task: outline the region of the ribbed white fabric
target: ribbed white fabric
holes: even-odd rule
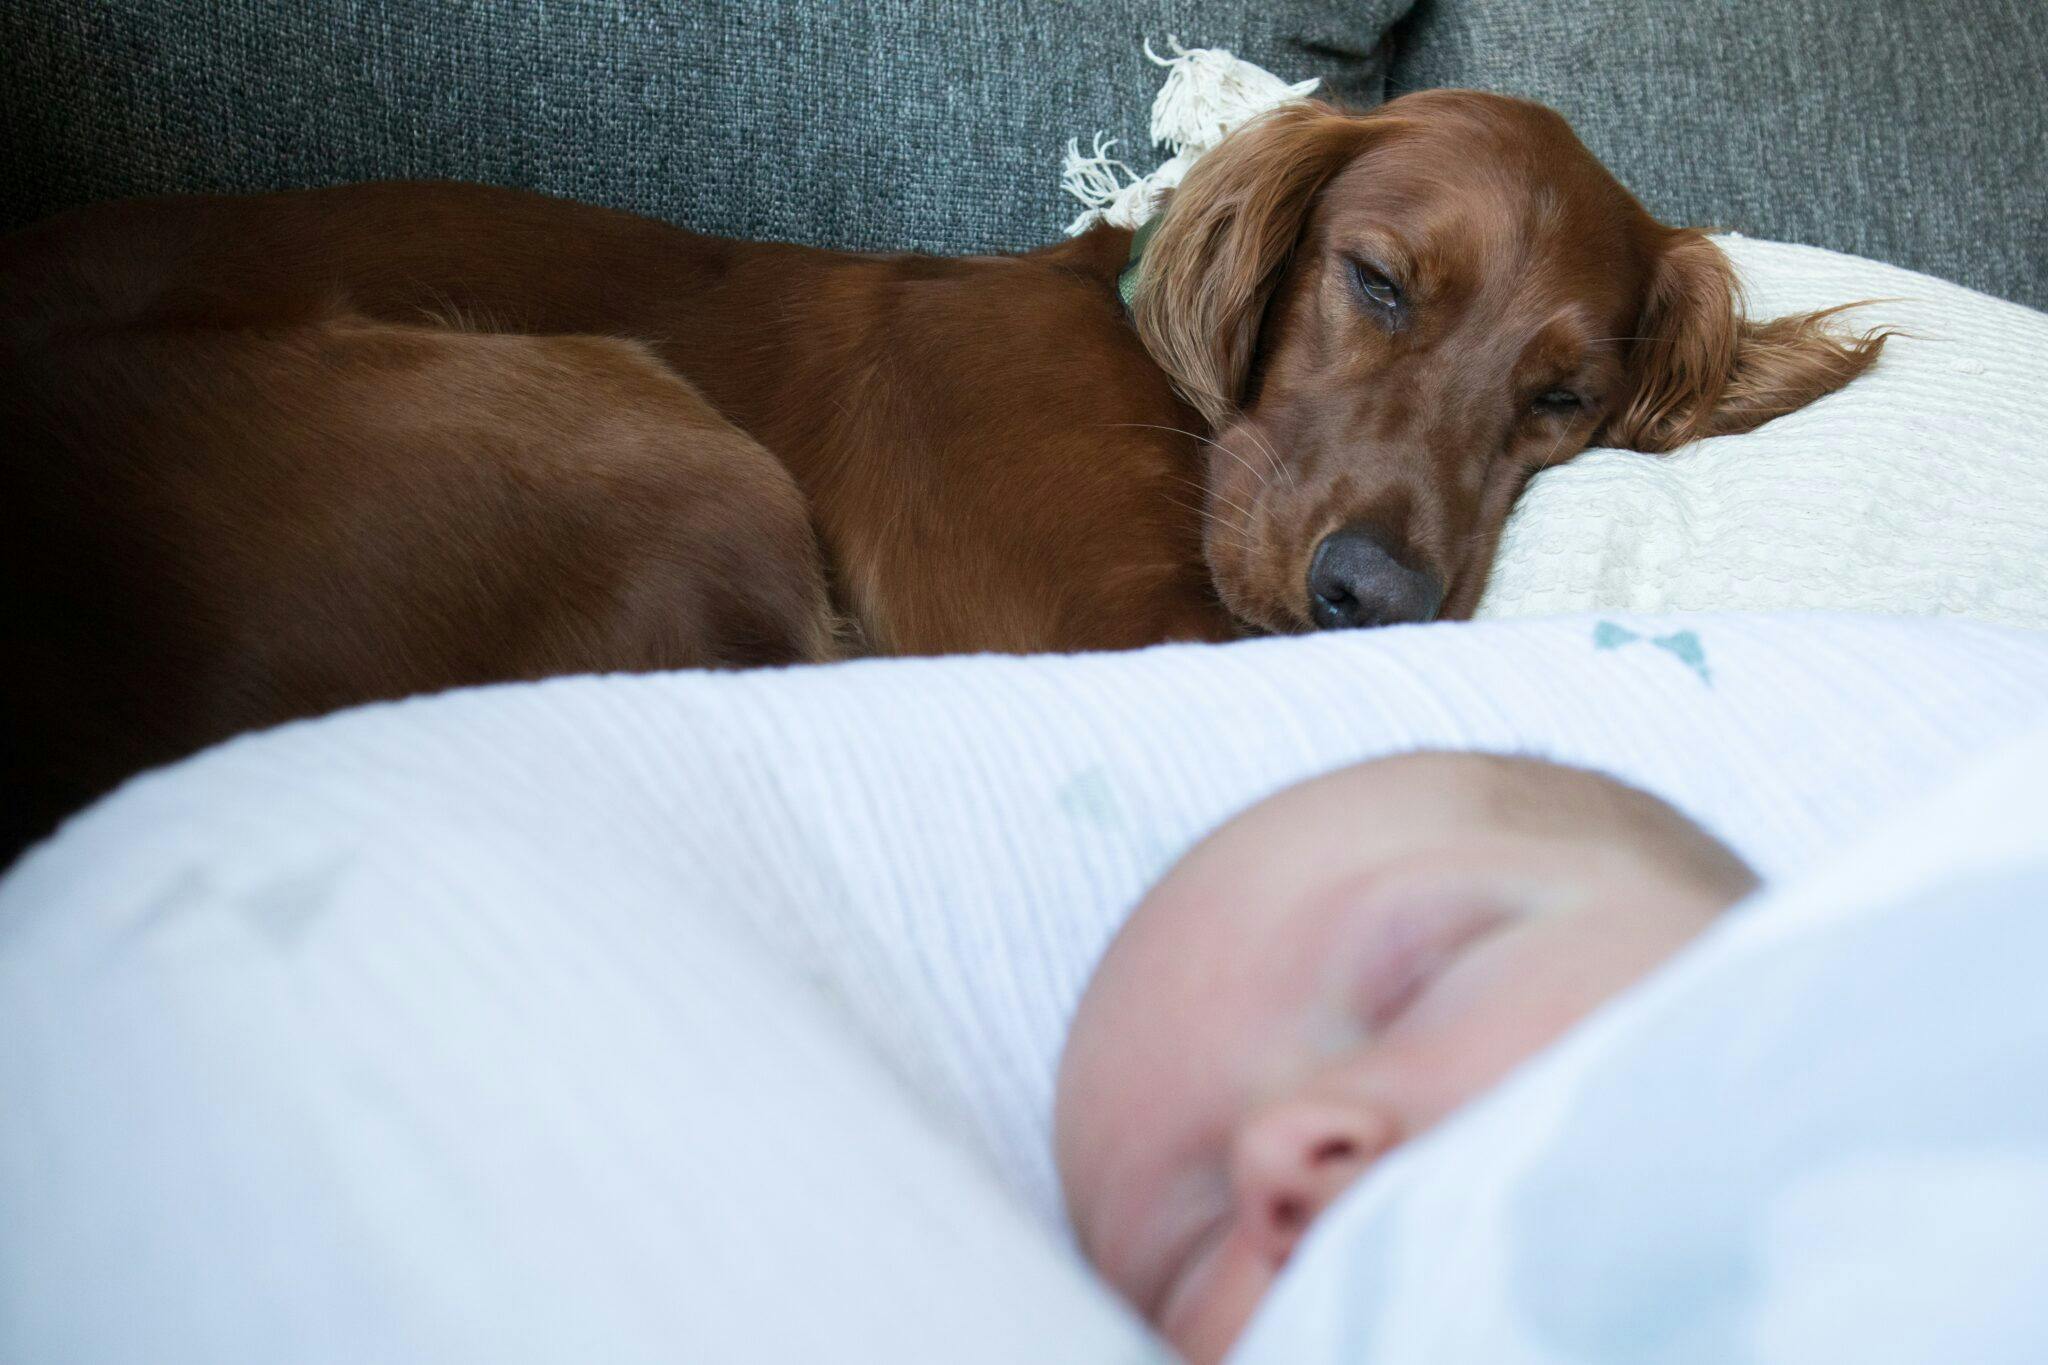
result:
[[[126,788],[27,859],[0,888],[0,1359],[1126,1360],[1147,1348],[1063,1248],[1046,1138],[1053,1069],[1065,1019],[1100,948],[1136,895],[1203,831],[1277,787],[1348,761],[1423,745],[1526,751],[1605,768],[1664,795],[1712,826],[1770,875],[1794,870],[2048,705],[2048,637],[1971,624],[1793,616],[1575,619],[1416,628],[1077,658],[886,661],[787,673],[566,680],[380,706],[235,742]]]
[[[1718,238],[1744,276],[1751,316],[1766,317],[1866,299],[1882,300],[1843,316],[1842,325],[1901,327],[1871,372],[1834,394],[1747,435],[1711,439],[1664,457],[1595,450],[1536,478],[1510,518],[1479,616],[1500,617],[1597,610],[1845,610],[1956,615],[2031,627],[2048,626],[2048,315],[1906,270],[1819,249],[1729,236]]]

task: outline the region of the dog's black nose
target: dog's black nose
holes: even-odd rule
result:
[[[1427,621],[1433,619],[1442,602],[1443,584],[1432,574],[1402,566],[1369,532],[1352,526],[1329,534],[1318,546],[1311,559],[1307,585],[1310,617],[1319,629],[1340,629]]]

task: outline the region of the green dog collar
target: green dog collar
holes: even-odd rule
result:
[[[1142,283],[1142,256],[1163,215],[1156,214],[1134,231],[1126,265],[1117,278],[1118,293],[1127,311],[1134,309],[1136,298]]]

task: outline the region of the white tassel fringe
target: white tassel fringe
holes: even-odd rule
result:
[[[1065,229],[1073,237],[1099,222],[1135,229],[1152,217],[1164,192],[1177,184],[1194,161],[1242,123],[1267,110],[1309,96],[1320,84],[1314,79],[1291,84],[1223,49],[1187,49],[1169,35],[1170,57],[1161,57],[1145,43],[1145,56],[1168,72],[1151,110],[1150,133],[1154,145],[1171,149],[1170,158],[1144,177],[1109,153],[1116,141],[1097,134],[1090,154],[1082,155],[1077,139],[1069,140],[1061,171],[1061,187],[1087,206]]]

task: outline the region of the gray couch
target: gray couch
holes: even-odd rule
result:
[[[177,190],[239,191],[398,176],[450,177],[526,186],[639,211],[713,233],[857,247],[960,251],[1022,248],[1051,238],[1074,209],[1057,191],[1058,152],[1068,137],[1107,130],[1143,165],[1145,115],[1160,74],[1138,52],[1143,38],[1230,47],[1286,76],[1320,75],[1334,97],[1361,106],[1408,87],[1467,84],[1532,94],[1566,110],[1590,145],[1662,216],[1878,256],[2038,306],[2048,306],[2048,130],[2040,73],[2048,55],[2048,4],[2033,0],[914,0],[848,5],[812,0],[292,0],[7,0],[0,20],[0,229],[91,199]]]

